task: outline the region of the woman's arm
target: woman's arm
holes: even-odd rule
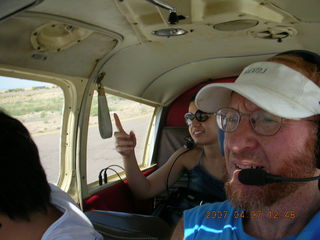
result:
[[[152,196],[156,196],[167,189],[167,183],[169,187],[177,181],[177,180],[183,173],[186,168],[186,162],[190,160],[192,161],[193,151],[195,150],[189,150],[183,147],[182,147],[172,154],[165,164],[158,169],[146,178],[150,184],[149,194]]]
[[[128,181],[129,186],[132,191],[137,197],[142,198],[148,198],[153,197],[157,195],[166,189],[166,185],[169,172],[170,171],[169,186],[175,182],[181,175],[185,167],[185,160],[190,158],[194,154],[190,153],[195,150],[188,151],[183,147],[177,150],[168,160],[164,165],[149,176],[147,178],[143,175],[138,166],[135,154],[134,149],[136,145],[136,138],[132,130],[128,135],[124,130],[121,124],[119,117],[114,113],[115,123],[118,131],[114,133],[116,141],[116,149],[122,156],[124,163],[125,170]]]
[[[149,189],[149,183],[141,172],[137,162],[134,149],[136,145],[136,139],[135,135],[131,130],[128,135],[123,128],[120,120],[117,114],[114,114],[115,124],[118,131],[114,132],[115,140],[115,144],[116,150],[122,157],[124,164],[125,171],[129,186],[132,191],[136,196],[141,198],[145,198],[144,193],[146,191]]]

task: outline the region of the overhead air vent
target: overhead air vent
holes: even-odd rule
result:
[[[281,42],[282,40],[286,38],[291,37],[297,34],[297,30],[291,27],[282,26],[278,26],[276,27],[268,28],[264,30],[250,31],[249,30],[249,35],[256,38],[267,39],[277,40]]]
[[[89,36],[92,32],[92,31],[67,24],[58,22],[51,22],[42,26],[41,26],[34,31],[31,36],[31,42],[34,49],[40,51],[55,52],[59,52],[68,48],[80,42]]]
[[[257,25],[258,25],[259,21],[258,20],[250,19],[240,19],[242,20],[237,20],[224,22],[217,24],[214,25],[213,28],[222,31],[235,31],[248,29]]]

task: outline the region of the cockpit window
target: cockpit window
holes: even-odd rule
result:
[[[64,103],[64,96],[61,88],[52,84],[42,82],[25,80],[12,78],[0,77],[0,107],[13,116],[23,122],[31,134],[38,147],[41,161],[46,173],[49,182],[56,183],[59,176],[60,142],[60,133],[62,121],[62,111]]]
[[[106,139],[102,139],[99,134],[98,125],[98,109],[97,96],[94,95],[91,107],[88,135],[87,148],[87,184],[97,181],[99,173],[103,168],[109,167],[106,173],[108,177],[123,172],[123,162],[120,154],[115,149],[115,141],[114,137]],[[154,107],[124,98],[113,95],[107,94],[106,95],[113,127],[113,132],[117,131],[114,122],[113,113],[117,113],[120,118],[122,124],[125,131],[129,132],[132,131],[135,133],[137,140],[135,151],[139,166],[142,165],[149,126],[150,126],[154,110]]]

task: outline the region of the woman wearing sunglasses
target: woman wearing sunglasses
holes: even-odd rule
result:
[[[134,150],[136,143],[134,132],[126,133],[122,126],[118,116],[114,113],[115,123],[118,131],[114,133],[116,141],[116,150],[123,156],[125,170],[129,186],[136,197],[144,199],[154,197],[167,189],[172,185],[185,173],[187,173],[188,179],[188,190],[195,192],[202,196],[204,201],[225,201],[224,185],[225,169],[225,163],[219,147],[218,134],[218,130],[214,114],[206,113],[199,110],[195,105],[193,96],[190,102],[188,112],[184,117],[189,130],[190,135],[195,145],[188,148],[182,147],[175,152],[162,167],[147,177],[142,174],[137,163]],[[194,206],[185,206],[189,208]]]
[[[225,198],[224,186],[225,170],[225,162],[223,158],[222,152],[219,146],[218,131],[215,114],[203,112],[197,108],[194,102],[194,96],[189,104],[188,112],[184,116],[186,123],[188,126],[189,132],[195,144],[195,148],[185,153],[182,160],[176,160],[182,162],[181,165],[182,169],[185,169],[189,177],[189,188],[193,191],[201,193],[205,200],[212,201],[214,200],[219,201],[223,201]],[[172,181],[168,181],[172,183]]]

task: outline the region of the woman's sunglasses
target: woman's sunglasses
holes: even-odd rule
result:
[[[207,121],[210,116],[211,115],[212,115],[211,113],[207,113],[200,111],[202,110],[197,110],[194,114],[190,112],[186,113],[184,116],[186,124],[189,126],[191,125],[193,120],[195,119],[199,122],[203,122]]]

